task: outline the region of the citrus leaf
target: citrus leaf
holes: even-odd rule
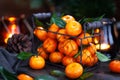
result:
[[[105,14],[102,15],[102,16],[95,18],[85,18],[84,16],[82,20],[81,21],[80,19],[81,23],[92,22],[101,20],[104,16]]]
[[[26,52],[22,52],[18,54],[17,57],[17,58],[21,60],[25,60],[29,58],[29,57],[33,55],[34,54]]]
[[[78,51],[78,53],[74,55],[74,58],[77,58],[81,53],[81,51]]]
[[[44,26],[43,23],[38,20],[38,18],[34,17],[35,22],[36,26],[42,26],[43,27]]]
[[[84,23],[85,16],[81,18],[78,22],[82,24]]]
[[[81,77],[76,80],[85,80],[90,77],[93,76],[93,73],[89,72],[85,72],[81,75],[83,76],[79,76]]]
[[[110,60],[110,58],[100,52],[96,52],[98,58],[101,62],[105,62]]]
[[[1,66],[0,67],[0,73],[2,76],[4,80],[17,80],[17,78],[15,74],[11,73],[5,69]]]
[[[50,21],[52,25],[54,23],[61,28],[64,28],[66,24],[63,20],[54,13],[52,16]]]
[[[59,70],[52,70],[51,72],[50,70],[50,75],[58,77],[63,76],[65,76],[65,73]]]
[[[49,75],[40,75],[34,78],[36,79],[33,80],[58,80],[54,77]]]

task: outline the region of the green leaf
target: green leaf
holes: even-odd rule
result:
[[[82,20],[81,18],[81,23],[92,22],[101,20],[104,16],[104,13],[102,16],[95,18],[86,18],[84,16]]]
[[[4,80],[17,80],[17,78],[15,74],[11,73],[5,69],[1,66],[0,67],[0,73],[2,76]]]
[[[52,70],[51,72],[50,70],[50,75],[58,77],[63,76],[65,76],[65,73],[59,70]]]
[[[49,75],[40,75],[34,78],[36,79],[33,80],[58,80],[54,77]]]
[[[61,28],[64,28],[66,24],[63,20],[54,13],[52,16],[50,21],[52,25],[54,23]]]
[[[105,62],[110,60],[110,58],[100,52],[96,52],[98,58],[101,62]]]
[[[25,60],[29,58],[29,57],[33,55],[34,54],[26,52],[22,52],[18,54],[17,57],[17,58],[21,60]]]
[[[83,23],[84,23],[85,16],[81,18],[78,22],[82,24]]]
[[[81,51],[78,51],[78,53],[74,55],[74,58],[77,58],[81,53]]]
[[[81,75],[83,76],[79,76],[81,77],[76,80],[85,80],[90,77],[93,76],[93,73],[89,72],[85,72]]]
[[[43,23],[38,20],[38,18],[34,17],[35,23],[36,26],[40,26],[44,27]]]

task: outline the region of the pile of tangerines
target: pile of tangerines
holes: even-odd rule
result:
[[[86,32],[84,32],[82,25],[77,21],[76,21],[74,17],[70,15],[66,15],[60,18],[67,23],[66,24],[64,28],[61,28],[56,24],[55,23],[51,24],[49,28],[45,30],[43,26],[40,26],[34,29],[34,34],[41,42],[42,40],[42,44],[41,46],[37,48],[38,54],[37,56],[32,56],[29,61],[29,66],[33,69],[43,69],[45,66],[45,61],[49,60],[52,63],[59,64],[65,66],[65,73],[68,78],[73,79],[79,78],[83,73],[84,69],[84,66],[90,67],[95,65],[98,61],[98,56],[97,58],[96,52],[97,50],[93,40],[93,37],[89,37],[92,35],[90,33]],[[18,79],[21,80],[33,80],[33,78],[25,74],[20,74],[22,75],[18,75]],[[85,47],[81,49],[82,46],[87,46]],[[110,65],[112,65],[111,63]],[[23,79],[24,78],[26,79]]]
[[[77,21],[76,21],[74,17],[70,15],[66,15],[60,18],[67,23],[66,24],[64,28],[60,28],[59,26],[54,23],[47,29],[49,30],[44,29],[44,27],[40,26],[34,29],[34,34],[41,42],[42,40],[42,44],[41,46],[37,48],[38,54],[37,56],[32,56],[29,61],[29,66],[33,69],[43,69],[45,66],[45,61],[48,60],[52,63],[60,64],[64,66],[65,66],[65,73],[68,78],[74,79],[78,78],[83,74],[84,68],[83,66],[90,66],[88,67],[95,65],[98,61],[98,59],[95,53],[96,53],[97,50],[95,46],[92,42],[93,42],[91,35],[83,30],[82,25]],[[25,74],[20,74],[19,76],[18,74],[18,79],[21,80],[25,79],[24,80],[28,79],[29,80],[33,80],[33,78]],[[89,45],[83,49],[79,49],[84,45]]]

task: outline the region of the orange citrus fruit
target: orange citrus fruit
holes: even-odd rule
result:
[[[43,47],[40,47],[36,50],[38,51],[38,55],[42,56],[46,61],[48,59],[48,55],[45,51]]]
[[[57,34],[57,40],[60,42],[62,42],[69,38],[70,37],[65,34],[67,34],[65,29],[61,29],[57,32],[61,34]]]
[[[67,40],[66,40],[63,42],[59,43],[59,46],[58,47],[60,51],[64,53],[65,55],[73,57],[71,56],[75,56],[73,55],[77,54],[78,50],[78,46],[74,40],[70,39]],[[62,50],[63,50],[64,51],[62,51]]]
[[[58,52],[52,52],[51,54],[50,52],[49,58],[50,62],[55,63],[60,63],[61,62],[64,55],[62,53]]]
[[[92,57],[90,52],[86,49],[85,48],[82,52],[82,64],[89,66],[91,66],[93,64],[93,60],[94,60]]]
[[[22,73],[23,74],[19,74],[17,77],[18,80],[34,80],[32,77],[26,74]]]
[[[95,44],[91,43],[90,42],[90,46],[86,49],[88,49],[93,56],[96,52],[97,50],[97,49]]]
[[[47,32],[45,31],[43,27],[38,27],[34,29],[34,34],[39,40],[44,41],[47,37]]]
[[[66,66],[65,71],[66,76],[71,79],[75,79],[80,77],[83,73],[83,69],[82,65],[76,62],[74,62]]]
[[[98,62],[98,58],[96,54],[93,56],[92,56],[94,60],[93,65],[97,63]]]
[[[82,26],[79,22],[75,21],[70,21],[66,24],[65,28],[68,35],[74,36],[78,36],[82,31]]]
[[[81,55],[80,55],[75,58],[76,62],[80,63],[81,61]]]
[[[45,61],[43,57],[39,56],[31,56],[30,60],[29,61],[29,66],[33,69],[41,69],[45,67]]]
[[[83,64],[87,66],[93,66],[96,62],[97,64],[98,59],[96,55],[92,55],[89,50],[85,49],[82,51],[82,64]]]
[[[75,59],[72,57],[68,56],[64,56],[62,60],[62,64],[65,66],[66,66],[71,63],[75,62]]]
[[[76,19],[72,16],[70,15],[66,15],[62,17],[62,21],[63,20],[67,23],[70,21],[74,21]]]
[[[92,42],[92,37],[89,37],[92,36],[89,33],[82,33],[78,36],[78,39],[76,39],[76,41],[79,46],[81,46],[81,43],[82,43],[82,45],[87,45]],[[80,40],[79,38],[81,38]],[[81,40],[81,39],[83,39]]]
[[[114,61],[110,61],[109,65],[109,69],[113,72],[118,73],[120,73],[120,60],[112,60]]]
[[[59,42],[58,44],[58,48],[59,52],[64,53],[63,42]]]
[[[57,41],[51,38],[47,38],[43,43],[43,49],[44,47],[45,51],[50,52],[50,53],[55,51],[57,47]]]
[[[59,27],[55,24],[53,24],[49,27],[48,32],[48,37],[55,39],[56,39],[57,33],[59,29]]]

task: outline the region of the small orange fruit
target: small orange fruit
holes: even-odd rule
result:
[[[71,79],[75,79],[80,77],[83,73],[83,69],[82,65],[76,62],[72,62],[74,63],[70,63],[70,64],[66,66],[65,71],[66,76]]]
[[[50,53],[55,51],[57,47],[57,41],[51,38],[47,38],[43,43],[43,47],[45,51],[50,52]]]
[[[57,34],[57,40],[60,42],[62,42],[69,38],[70,37],[65,34],[67,34],[65,29],[61,29],[57,32],[61,34]]]
[[[34,80],[32,77],[26,74],[22,73],[23,74],[19,74],[17,77],[18,80]]]
[[[36,29],[35,27],[34,34],[39,40],[44,41],[47,37],[47,33],[44,29],[43,27],[37,27]]]
[[[96,51],[97,51],[96,46],[95,44],[91,43],[90,42],[90,46],[86,49],[88,49],[92,55],[95,55]]]
[[[94,59],[91,54],[90,51],[89,51],[86,49],[85,48],[82,52],[82,64],[88,66],[93,66],[94,60]]]
[[[120,60],[114,60],[109,63],[109,68],[111,71],[116,73],[120,73]]]
[[[48,55],[45,51],[43,47],[40,47],[36,50],[38,51],[38,55],[42,56],[46,61],[48,59]]]
[[[81,33],[79,37],[78,35],[78,39],[76,39],[77,44],[78,44],[80,47],[82,42],[82,46],[83,45],[87,45],[92,42],[92,36],[91,38],[89,33]],[[80,37],[81,39],[79,39]],[[82,39],[82,41],[80,40]]]
[[[71,63],[75,62],[75,59],[73,57],[65,56],[64,58],[63,56],[62,63],[65,67],[66,66]]]
[[[78,51],[78,46],[75,41],[71,39],[66,40],[64,42],[58,44],[61,44],[61,46],[59,46],[59,50],[62,51],[65,55],[67,55],[67,56],[71,56],[71,57],[74,56],[75,54],[77,54]],[[63,50],[63,51],[62,50]]]
[[[76,62],[80,63],[81,61],[81,56],[80,55],[75,58]]]
[[[82,31],[82,26],[79,22],[75,21],[70,21],[66,24],[65,28],[68,35],[74,36],[78,36]]]
[[[45,62],[44,58],[43,58],[40,56],[32,56],[29,61],[29,66],[33,69],[41,69],[45,67]]]
[[[72,16],[70,15],[66,15],[62,17],[62,21],[63,20],[67,23],[70,21],[74,21],[76,19]]]
[[[48,37],[55,39],[56,39],[57,34],[55,33],[58,32],[59,28],[56,24],[52,24],[48,30]]]
[[[63,43],[65,42],[59,42],[58,44],[58,48],[59,52],[64,53]]]
[[[62,53],[58,52],[52,52],[51,54],[50,52],[49,58],[50,62],[55,63],[60,63],[61,62],[64,55]]]

